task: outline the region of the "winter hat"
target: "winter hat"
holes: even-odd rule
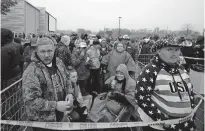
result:
[[[52,39],[51,39],[47,37],[41,37],[43,38],[39,38],[39,40],[37,42],[36,47],[40,46],[41,45],[50,45],[55,46],[55,45]]]
[[[159,49],[166,47],[171,47],[169,46],[174,47],[181,47],[182,46],[180,40],[179,42],[179,38],[168,36],[166,37],[164,37],[158,40],[156,43],[152,45],[151,50],[153,52],[155,52]]]

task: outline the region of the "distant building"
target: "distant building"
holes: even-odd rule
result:
[[[18,0],[18,2],[16,6],[10,8],[10,12],[7,13],[7,15],[1,15],[1,26],[2,28],[6,28],[11,30],[17,34],[23,34],[23,32],[26,36],[31,33],[33,34],[44,33],[52,32],[56,31],[57,27],[57,22],[56,18],[55,18],[47,12],[45,8],[42,7],[38,8],[32,5],[28,2],[24,0]]]
[[[40,33],[55,32],[57,29],[57,19],[47,12],[45,7],[38,7],[38,8],[40,11],[40,26],[39,31]]]

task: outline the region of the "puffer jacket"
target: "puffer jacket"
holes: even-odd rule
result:
[[[76,50],[73,50],[72,58],[71,61],[72,59],[72,64],[77,72],[78,76],[78,80],[84,80],[88,79],[89,75],[90,77],[90,72],[86,63],[86,56],[85,54],[84,58],[80,58],[79,55],[80,57],[80,52]]]
[[[23,96],[26,108],[26,110],[29,120],[38,121],[50,121],[55,122],[56,120],[56,106],[57,102],[56,93],[56,89],[54,88],[52,80],[47,68],[37,57],[35,52],[33,52],[31,59],[32,62],[29,65],[26,69],[23,75],[22,85],[23,89]],[[57,67],[57,73],[60,77],[60,79],[62,86],[62,91],[65,95],[69,94],[73,94],[72,84],[71,83],[68,78],[69,78],[69,76],[66,68],[62,61],[58,58],[56,56],[56,63],[54,58],[53,63],[55,62]]]

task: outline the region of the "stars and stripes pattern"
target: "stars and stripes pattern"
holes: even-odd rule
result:
[[[170,36],[166,37],[168,36],[164,37],[160,39],[157,41],[156,42],[151,48],[152,53],[153,52],[156,52],[157,49],[160,49],[164,47],[171,46],[179,46],[180,47],[181,46],[181,42],[179,42],[179,38],[172,36]]]
[[[143,69],[138,78],[136,84],[136,88],[135,95],[136,101],[141,109],[151,118],[155,121],[158,121],[165,120],[173,118],[164,114],[151,99],[152,94],[155,87],[155,82],[158,74],[162,68],[163,66],[166,71],[167,68],[165,63],[161,64],[161,60],[157,57],[159,56],[155,56],[147,66]],[[195,126],[193,120],[191,120],[183,123],[172,125],[169,128],[169,129],[179,131],[190,131],[195,130],[196,127]],[[174,73],[176,72],[173,68],[170,73]],[[193,96],[190,97],[193,98]]]

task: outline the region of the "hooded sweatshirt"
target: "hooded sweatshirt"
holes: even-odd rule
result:
[[[109,99],[112,101],[113,100],[121,104],[118,104],[122,107],[124,107],[126,113],[123,113],[120,119],[120,121],[129,121],[130,117],[137,105],[134,98],[134,91],[136,86],[136,82],[130,77],[128,73],[127,66],[125,64],[121,64],[117,67],[116,71],[118,71],[122,72],[125,78],[125,87],[123,91],[123,84],[124,82],[116,80],[115,76],[112,77],[107,80],[105,84],[110,84],[113,80],[117,81],[114,86],[114,90],[112,91],[110,97],[109,95]],[[112,105],[110,108],[109,103],[107,107],[107,108],[112,110]],[[119,108],[116,104],[115,110],[116,109]],[[114,103],[111,104],[114,106]]]
[[[130,77],[128,71],[127,66],[125,64],[121,64],[117,67],[116,72],[119,71],[123,73],[125,77],[126,83],[125,87],[125,91],[123,92],[122,89],[122,83],[116,83],[115,86],[114,91],[116,91],[120,93],[123,93],[125,96],[130,103],[134,106],[136,106],[136,104],[134,100],[134,92],[136,85],[136,84],[135,80]],[[110,77],[108,80],[106,80],[105,84],[110,84],[114,79],[115,81],[115,76]]]

